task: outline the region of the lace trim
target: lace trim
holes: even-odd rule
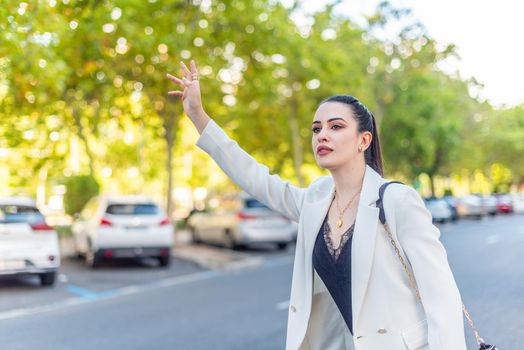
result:
[[[331,233],[331,229],[326,219],[323,230],[323,234],[326,245],[330,254],[336,261],[340,255],[343,248],[347,242],[352,236],[354,230],[355,222],[341,235],[341,239],[339,244],[337,248],[334,248],[334,245],[329,234]]]

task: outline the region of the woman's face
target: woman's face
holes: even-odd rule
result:
[[[353,116],[353,112],[350,106],[339,102],[327,102],[320,105],[315,114],[312,126],[312,146],[317,164],[322,168],[330,170],[355,162],[363,158],[364,151],[371,140],[371,133],[367,132],[359,133],[357,123]],[[362,147],[362,152],[359,152],[359,147]]]

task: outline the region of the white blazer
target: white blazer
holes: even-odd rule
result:
[[[466,350],[460,295],[448,263],[445,249],[439,240],[440,232],[432,223],[431,216],[417,192],[409,186],[396,184],[389,186],[385,193],[384,204],[387,221],[394,237],[400,244],[401,252],[410,265],[418,285],[422,302],[417,300],[401,265],[378,218],[379,209],[375,207],[380,185],[387,181],[370,167],[366,167],[353,236],[351,266],[353,321],[353,336],[349,332],[328,291],[312,267],[312,253],[315,240],[333,198],[334,184],[331,177],[325,176],[318,179],[305,189],[293,186],[276,175],[271,175],[267,168],[241,149],[235,141],[231,140],[215,122],[210,120],[196,144],[211,156],[229,177],[248,193],[276,211],[299,223],[293,271],[286,343],[286,350],[332,350],[349,349],[354,346],[356,350],[389,350],[423,349],[438,350]]]

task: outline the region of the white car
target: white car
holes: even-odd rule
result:
[[[513,210],[515,213],[522,214],[524,213],[524,194],[521,194],[517,193],[513,195]]]
[[[166,214],[148,197],[136,195],[132,196],[104,196],[91,198],[73,224],[72,229],[75,248],[77,255],[84,256],[87,264],[92,267],[96,267],[102,260],[125,258],[153,257],[158,259],[162,267],[170,265],[171,250],[174,240],[174,227]]]
[[[431,214],[434,222],[439,222],[444,223],[452,220],[452,212],[450,207],[446,201],[442,199],[434,198],[430,198],[425,200],[425,204],[427,208]]]
[[[43,286],[54,285],[60,262],[60,254],[58,236],[55,230],[46,223],[44,217],[37,208],[33,199],[25,197],[5,197],[0,199],[0,275],[38,275]]]
[[[195,243],[205,242],[221,244],[228,248],[232,249],[256,243],[274,243],[279,250],[283,250],[296,239],[297,227],[295,223],[270,209],[255,199],[246,195],[241,195],[231,199],[223,200],[215,210],[204,212],[195,212],[188,220],[188,226],[192,233],[192,238]]]

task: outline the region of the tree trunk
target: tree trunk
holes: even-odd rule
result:
[[[77,126],[78,130],[78,134],[79,138],[83,141],[86,153],[88,157],[89,161],[88,166],[89,164],[89,169],[91,177],[92,176],[94,176],[94,158],[89,145],[87,137],[84,132],[84,128],[81,121],[81,116],[77,108],[76,107],[72,107],[72,113],[75,124]]]
[[[432,197],[435,196],[435,195],[434,174],[430,173],[432,174],[428,174],[429,178],[430,178],[430,182],[431,194]]]
[[[290,126],[291,135],[293,151],[293,162],[296,176],[300,187],[305,187],[305,182],[302,173],[301,169],[303,164],[303,153],[302,142],[300,133],[300,129],[298,119],[298,108],[296,99],[293,97],[291,101],[291,111],[289,120]]]
[[[166,113],[163,119],[163,124],[165,135],[164,135],[166,143],[167,152],[166,167],[167,176],[166,205],[166,212],[171,219],[173,210],[174,210],[173,205],[172,192],[173,194],[173,151],[175,138],[174,131],[175,124],[176,120],[176,116],[173,112],[173,114]]]
[[[430,178],[431,192],[431,196],[435,196],[435,187],[434,180],[435,182],[434,176],[439,173],[438,172],[444,162],[445,155],[444,152],[440,146],[437,146],[437,148],[435,151],[435,156],[433,164],[430,169],[427,173]]]
[[[166,142],[166,152],[167,150],[166,165],[167,180],[166,189],[166,212],[171,219],[174,209],[174,204],[172,195],[174,186],[173,181],[173,156],[176,139],[176,129],[179,123],[180,117],[176,107],[172,104],[169,104],[167,100],[163,100],[164,106],[159,112],[159,116],[162,117],[164,133],[164,138]]]

